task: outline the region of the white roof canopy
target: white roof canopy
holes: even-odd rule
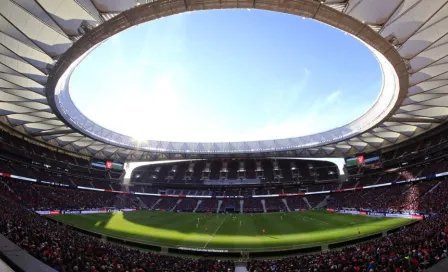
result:
[[[448,110],[448,0],[392,0],[384,1],[362,0],[332,0],[322,1],[298,0],[289,2],[277,1],[227,1],[223,0],[199,1],[175,1],[117,0],[0,0],[0,120],[3,124],[35,139],[62,149],[85,155],[120,160],[143,160],[190,157],[197,153],[208,155],[231,153],[239,148],[245,154],[262,152],[266,155],[273,155],[281,151],[290,156],[316,157],[341,156],[371,151],[405,141],[438,126],[447,119]],[[400,87],[405,86],[407,90],[396,99],[399,105],[393,105],[388,113],[372,126],[338,140],[334,137],[329,141],[324,141],[312,146],[301,145],[292,139],[274,140],[270,142],[220,143],[185,143],[153,142],[150,150],[140,150],[123,145],[119,138],[114,142],[101,139],[83,131],[66,120],[46,98],[55,86],[47,86],[48,76],[58,74],[53,67],[66,69],[75,59],[68,58],[63,54],[88,39],[80,39],[84,35],[90,35],[89,40],[99,41],[130,26],[163,16],[193,10],[236,7],[265,9],[291,13],[313,18],[328,23],[364,40],[387,58],[396,71]],[[122,28],[110,29],[105,26],[121,24]],[[68,63],[55,66],[60,58]],[[101,131],[106,139],[113,135]],[[401,59],[392,56],[397,51]],[[376,32],[385,39],[378,40]],[[340,12],[351,17],[341,16]],[[394,50],[388,50],[393,44]],[[90,28],[94,29],[85,34]]]

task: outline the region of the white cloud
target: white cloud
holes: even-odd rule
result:
[[[337,90],[333,92],[326,97],[325,100],[327,103],[331,103],[337,101],[341,93],[341,91],[339,90]]]

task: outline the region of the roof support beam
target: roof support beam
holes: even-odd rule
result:
[[[404,40],[402,41],[400,41],[400,45],[403,45],[408,41],[415,35],[421,31],[428,21],[430,21],[439,11],[443,9],[445,5],[447,5],[448,2],[446,2],[438,8],[437,11],[436,11],[425,20],[427,21],[422,22],[422,24],[410,35]],[[421,0],[417,3],[420,4]],[[414,57],[410,58],[411,59]]]
[[[405,1],[406,0],[401,0],[401,1],[394,10],[391,14],[389,18],[387,20],[383,25],[381,29],[377,32],[380,33],[384,30],[385,26],[386,27],[392,23],[394,23],[390,21],[393,17],[403,4]]]
[[[30,80],[38,84],[43,87],[45,86],[46,81],[44,82],[40,82],[35,79],[31,78],[31,77],[20,72],[13,68],[2,62],[0,62],[0,64],[15,72],[16,74],[9,73],[3,72],[0,73],[8,74],[16,76],[21,76]]]
[[[383,28],[380,32],[385,28],[392,24],[398,20],[403,16],[405,15],[415,7],[420,4],[421,1],[422,3],[422,0],[419,0],[419,1],[415,3],[392,20],[392,19],[397,11],[398,11],[404,2],[404,1],[401,2],[396,9],[391,15],[386,23],[385,22]]]
[[[421,118],[417,117],[413,118],[406,118],[392,117],[388,119],[387,122],[398,122],[417,123],[432,123],[439,124],[443,122],[440,120],[429,118]]]
[[[44,71],[40,68],[34,65],[27,60],[23,58],[23,57],[19,55],[15,52],[10,49],[10,48],[3,44],[0,45],[3,47],[12,54],[18,58],[25,63],[31,66],[39,71],[45,75],[49,74],[48,73],[48,71]]]
[[[94,2],[95,1],[90,0],[90,2],[93,8],[95,9],[96,13],[97,14],[92,14],[92,11],[91,11],[86,7],[83,5],[78,2],[80,1],[75,0],[75,4],[76,3],[89,14],[92,18],[96,19],[96,21],[100,23],[104,23],[105,21],[101,14],[101,13],[97,7],[96,6]]]
[[[362,1],[363,0],[360,0],[351,7],[350,8],[351,9],[348,9],[349,7],[348,2],[349,4],[349,0],[347,3],[347,7],[346,7],[347,9],[343,11],[345,12],[344,13],[348,14],[357,8],[358,6]]]
[[[30,135],[34,137],[41,136],[45,136],[60,135],[64,134],[73,133],[73,130],[69,129],[63,129],[59,130],[56,130],[52,131],[42,132],[30,133]]]
[[[54,29],[56,28],[52,27],[43,21],[39,18],[35,16],[33,17],[35,17],[50,28],[59,33],[66,36],[68,38],[70,38],[68,34],[64,31],[64,29],[54,18],[41,4],[38,0],[34,0],[34,1],[39,7],[50,19],[50,20],[54,22],[57,27],[59,27],[59,29]],[[29,14],[31,14],[30,12],[22,7],[21,7],[23,10]]]

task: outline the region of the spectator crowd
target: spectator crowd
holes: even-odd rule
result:
[[[159,272],[177,271],[181,272],[200,271],[219,271],[223,272],[234,271],[234,266],[233,262],[208,259],[197,259],[176,257],[141,251],[87,236],[71,229],[71,227],[50,221],[40,216],[18,204],[4,197],[0,197],[0,233],[32,255],[58,271],[69,272],[141,272],[146,271]]]
[[[253,260],[249,262],[247,267],[249,272],[275,271],[288,272],[373,272],[405,272],[424,271],[442,259],[447,258],[448,226],[448,209],[443,209],[440,213],[423,221],[398,232],[385,237],[353,246],[346,247],[340,250],[310,255],[306,255],[275,260]]]
[[[210,259],[197,259],[177,257],[143,251],[100,240],[80,233],[67,226],[51,221],[34,213],[32,209],[47,209],[60,208],[83,209],[103,207],[132,207],[141,208],[139,200],[130,195],[117,195],[110,193],[56,188],[3,178],[1,182],[0,205],[0,233],[40,260],[59,271],[70,272],[93,272],[194,271],[234,271],[234,262]],[[393,187],[336,194],[330,205],[369,205],[382,208],[395,209],[406,207],[418,208],[431,212],[431,216],[425,220],[398,232],[385,237],[335,251],[273,260],[250,260],[246,269],[253,272],[271,271],[326,272],[400,272],[423,271],[447,256],[448,228],[448,212],[447,208],[448,182],[438,180],[424,183],[407,184]],[[171,207],[181,208],[182,204],[175,199],[165,199],[156,205]],[[207,199],[200,206],[206,211],[216,210],[217,200]],[[190,209],[196,205],[196,201],[184,201]],[[276,206],[277,202],[269,202],[267,206]],[[150,200],[157,203],[157,197]]]

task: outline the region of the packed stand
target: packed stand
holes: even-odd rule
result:
[[[206,212],[213,213],[217,211],[218,205],[218,200],[216,199],[202,199],[202,200],[197,209],[197,212]]]
[[[157,205],[154,206],[153,209],[166,211],[170,211],[174,208],[175,208],[177,204],[180,199],[178,198],[161,198],[161,201],[158,202]]]
[[[440,209],[440,206],[436,207],[432,204],[433,201],[437,203],[444,203],[443,199],[448,193],[448,182],[437,180],[433,181],[428,181],[411,184],[406,184],[383,187],[372,189],[340,193],[330,195],[328,208],[345,208],[370,209],[378,211],[409,211],[430,212]]]
[[[178,206],[180,207],[176,207],[175,210],[179,211],[188,212],[193,212],[197,205],[198,201],[197,199],[187,198],[183,198],[185,199],[182,199],[181,205]]]
[[[447,204],[448,188],[448,181],[444,180],[436,183],[423,197],[419,199],[418,204],[417,210],[420,210],[432,213],[438,212]],[[433,205],[437,203],[439,205]]]
[[[266,198],[265,201],[265,205],[267,212],[274,212],[285,211],[286,209],[286,208],[281,198]]]
[[[263,212],[263,208],[261,203],[261,199],[259,198],[246,198],[248,199],[244,199],[243,210],[244,213],[257,212]]]
[[[308,202],[311,207],[311,208],[315,208],[329,195],[323,194],[319,195],[319,194],[317,195],[307,195],[306,198]]]
[[[290,197],[286,198],[288,205],[291,211],[308,209],[310,208],[303,198],[303,197],[296,196],[298,197],[292,196],[294,197]]]
[[[423,271],[430,267],[441,260],[447,257],[448,243],[448,211],[444,208],[441,213],[389,236],[353,246],[346,247],[341,250],[303,256],[291,257],[275,260],[251,260],[248,264],[247,269],[251,272],[277,271],[286,272],[307,272],[311,271],[315,272],[338,271],[348,272],[355,271],[364,271],[368,272],[381,271],[389,272],[390,271],[400,272],[411,271]]]
[[[50,221],[23,208],[14,202],[0,196],[0,233],[19,246],[57,271],[72,272],[87,272],[96,271],[100,272],[117,271],[133,271],[137,272],[150,271],[159,271],[163,272],[174,271],[234,271],[234,266],[232,262],[207,259],[194,259],[175,257],[146,252],[142,252],[138,250],[103,241],[79,233],[66,226]]]
[[[2,178],[1,180],[4,185],[15,193],[15,197],[20,201],[25,203],[26,206],[34,210],[70,209],[88,209],[108,207],[125,208],[138,208],[138,203],[131,197],[124,195],[118,195],[110,193],[83,190],[69,189],[35,184],[28,182],[20,181],[7,178]]]

